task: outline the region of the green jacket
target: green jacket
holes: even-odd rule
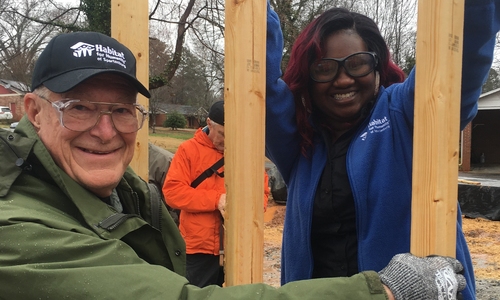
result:
[[[212,286],[201,289],[189,284],[183,276],[185,272],[185,245],[166,209],[162,206],[161,232],[151,226],[150,197],[147,184],[129,169],[116,189],[125,210],[133,214],[122,214],[76,183],[56,165],[27,119],[23,118],[14,133],[0,129],[0,298],[5,299],[276,299],[387,299],[376,272],[366,272],[349,278],[337,279],[322,279],[290,283],[278,289],[262,284],[257,284],[223,288]]]

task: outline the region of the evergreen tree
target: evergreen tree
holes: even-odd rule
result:
[[[172,112],[168,114],[167,113],[167,118],[164,123],[162,127],[169,127],[173,130],[175,130],[179,128],[183,128],[186,126],[187,122],[186,118],[181,114],[175,111]]]

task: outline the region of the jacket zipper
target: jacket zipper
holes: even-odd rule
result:
[[[98,227],[102,228],[108,231],[112,231],[127,220],[128,219],[136,216],[131,214],[115,213],[102,221],[98,223]]]

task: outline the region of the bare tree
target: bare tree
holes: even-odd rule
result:
[[[171,58],[167,49],[168,48],[166,44],[158,39],[154,38],[149,38],[149,71],[150,77],[154,77],[162,73],[165,65],[169,62]],[[154,134],[156,131],[156,117],[160,111],[161,104],[166,102],[168,95],[168,90],[164,88],[157,88],[151,90],[151,97],[149,100],[149,110],[152,122],[151,126]]]
[[[53,34],[54,26],[34,21],[44,16],[50,16],[55,13],[43,0],[33,1],[26,0],[22,1],[8,0],[1,1],[0,20],[0,74],[5,78],[23,83],[28,91],[31,79],[31,72],[41,47],[46,41],[47,37]]]
[[[376,22],[392,53],[392,57],[396,64],[404,67],[407,63],[406,59],[415,57],[416,22],[417,18],[416,13],[416,0],[386,0],[366,1],[356,7],[358,11],[372,18]]]
[[[316,17],[328,9],[335,7],[343,7],[366,15],[370,17],[377,23],[391,50],[396,63],[404,63],[406,56],[413,54],[414,44],[416,13],[416,0],[364,0],[360,1],[352,0],[315,0],[311,1],[301,0],[271,0],[271,4],[279,16],[283,32],[284,44],[283,62],[282,67],[286,68],[288,61],[291,48],[300,31]]]
[[[392,51],[396,63],[402,64],[414,57],[415,15],[415,0],[362,0],[271,0],[271,4],[279,15],[283,32],[284,40],[283,69],[288,61],[291,48],[299,32],[316,17],[321,13],[332,7],[343,7],[366,14],[371,17],[377,22]],[[224,12],[224,1],[220,0],[186,0],[179,2],[157,2],[150,16],[151,21],[168,23],[176,26],[177,32],[172,58],[160,76],[155,77],[151,81],[150,87],[154,88],[170,82],[178,69],[183,52],[182,48],[187,41],[190,48],[197,47],[195,53],[203,57],[204,61],[211,60],[211,68],[217,68],[206,72],[206,76],[210,76],[214,79],[213,86],[223,87],[223,64]]]
[[[196,100],[203,107],[208,107],[215,98],[222,97],[224,66],[224,0],[151,0],[149,19],[151,35],[151,43],[150,90],[163,87],[157,94],[164,101],[175,101],[183,98],[168,93],[172,82],[181,80],[174,77],[182,75],[179,69],[182,59],[186,56],[185,49],[189,49],[203,64],[198,71],[204,72],[206,100]],[[47,38],[58,31],[88,30],[100,30],[104,31],[108,28],[110,0],[80,0],[76,6],[61,5],[55,0],[0,0],[0,59],[0,72],[11,75],[11,79],[25,78],[21,81],[29,82],[29,72],[37,55]],[[415,51],[416,13],[416,0],[271,0],[271,5],[279,15],[284,37],[284,59],[282,65],[285,69],[291,48],[299,32],[319,14],[332,7],[344,7],[368,15],[376,21],[392,52],[393,59],[406,70],[414,64]],[[92,24],[104,24],[104,28],[94,28]],[[156,62],[156,54],[161,54],[161,59]],[[157,48],[161,43],[163,48]]]
[[[189,17],[196,1],[194,0],[189,0],[185,7],[182,2],[168,13],[173,14],[176,12],[181,12],[179,19],[174,19],[177,21],[168,21],[165,19],[155,17],[162,0],[157,0],[153,10],[148,18],[153,21],[174,23],[177,24],[177,35],[175,41],[174,51],[172,55],[172,59],[168,62],[162,73],[150,79],[150,90],[167,84],[173,77],[180,63],[182,55],[185,38],[187,30],[192,26],[193,19],[190,20]]]
[[[326,10],[332,7],[338,6],[349,7],[351,6],[350,1],[336,0],[329,1],[323,0],[270,0],[271,5],[278,15],[282,27],[284,43],[284,49],[282,66],[284,70],[288,62],[292,46],[297,36],[313,19]]]

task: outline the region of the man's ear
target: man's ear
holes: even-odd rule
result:
[[[40,101],[35,101],[36,97],[37,97],[35,94],[31,93],[27,93],[24,97],[24,108],[27,116],[30,121],[37,130],[40,128],[40,118],[41,108],[42,108],[39,102]]]

